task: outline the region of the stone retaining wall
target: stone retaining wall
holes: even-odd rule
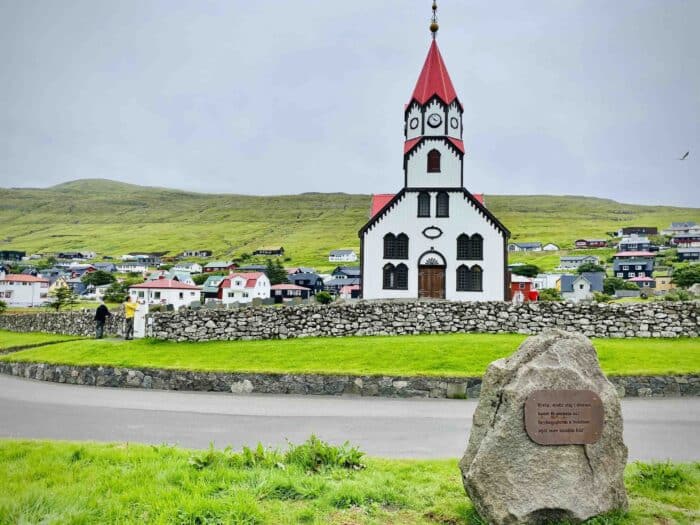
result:
[[[478,398],[481,387],[481,378],[378,376],[292,374],[271,374],[200,372],[156,369],[135,369],[104,367],[88,367],[26,363],[9,363],[1,362],[0,373],[31,379],[71,384],[113,387],[216,392],[284,394],[336,395],[351,394],[363,396],[445,398]],[[608,377],[622,397],[663,397],[700,396],[700,374],[682,376]]]
[[[95,336],[94,310],[86,310],[84,311],[31,313],[27,314],[6,314],[0,315],[0,329],[21,332],[42,332],[69,335],[86,336]],[[123,335],[124,318],[122,312],[112,312],[112,316],[108,318],[105,327],[105,335]]]
[[[700,302],[659,302],[635,304],[614,304],[598,303],[580,304],[551,302],[531,303],[518,306],[503,302],[389,301],[360,301],[355,303],[343,303],[326,306],[317,305],[285,306],[280,308],[256,307],[233,310],[195,310],[155,314],[149,321],[147,333],[155,338],[180,341],[235,340],[330,336],[391,335],[465,332],[537,334],[548,328],[557,328],[578,332],[590,337],[673,337],[684,336],[697,337],[700,332],[699,316]]]

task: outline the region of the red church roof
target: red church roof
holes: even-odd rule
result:
[[[436,40],[433,40],[428,53],[427,57],[413,93],[412,98],[421,104],[425,104],[433,95],[437,95],[444,103],[449,104],[457,98],[457,96],[446,67],[438,47]]]

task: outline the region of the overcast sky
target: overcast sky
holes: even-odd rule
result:
[[[101,178],[206,192],[265,194],[342,191],[356,193],[395,192],[402,186],[403,109],[411,94],[429,47],[430,0],[295,0],[197,1],[0,0],[0,185],[41,187],[79,178]],[[613,198],[624,202],[700,206],[700,0],[439,0],[439,44],[465,112],[465,184],[470,191],[494,194],[578,194]],[[684,161],[676,160],[688,149],[691,155]]]

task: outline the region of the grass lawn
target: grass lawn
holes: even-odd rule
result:
[[[110,523],[247,524],[463,524],[482,525],[463,489],[456,460],[387,460],[359,457],[348,450],[337,457],[337,448],[309,442],[289,453],[256,449],[234,453],[227,451],[190,451],[163,445],[159,446],[28,441],[0,441],[0,524],[29,523]],[[625,524],[696,523],[700,516],[700,463],[684,464],[629,465],[625,476],[630,502],[630,512],[592,520],[588,523],[619,525]],[[349,455],[351,464],[363,463],[365,468],[358,470],[339,466]]]
[[[481,376],[492,360],[510,355],[527,336],[512,334],[447,334],[436,335],[381,337],[311,338],[285,340],[179,343],[150,340],[121,341],[99,340],[83,340],[30,349],[0,358],[5,361],[41,362],[55,364],[124,366],[215,371],[343,374],[457,376]],[[603,371],[611,375],[652,375],[694,373],[700,372],[700,338],[678,339],[594,339]]]
[[[0,330],[0,351],[4,351],[19,348],[25,348],[61,342],[77,340],[79,336],[70,336],[36,332],[32,333],[22,333]]]

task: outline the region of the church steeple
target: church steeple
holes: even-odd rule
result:
[[[426,59],[412,95],[411,101],[415,101],[422,105],[424,104],[434,95],[441,99],[442,102],[448,105],[457,99],[457,96],[445,64],[437,44],[437,40],[433,40],[429,49]]]

